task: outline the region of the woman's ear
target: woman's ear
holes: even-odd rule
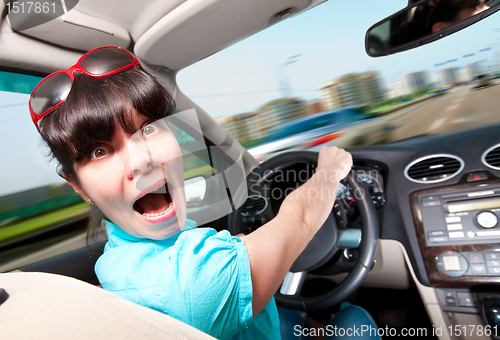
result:
[[[83,198],[86,202],[91,202],[90,198],[88,197],[78,182],[75,180],[70,179],[67,175],[63,173],[62,176],[67,182],[74,190],[77,194]]]

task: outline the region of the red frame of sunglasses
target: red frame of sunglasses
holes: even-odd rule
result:
[[[44,83],[48,79],[58,74],[63,73],[67,74],[73,83],[75,72],[79,72],[86,75],[91,77],[98,78],[104,77],[121,72],[122,71],[130,69],[136,66],[142,66],[138,60],[132,53],[125,49],[120,47],[114,46],[103,46],[91,50],[82,55],[79,59],[76,64],[65,70],[60,70],[50,74],[41,81],[40,82],[31,93],[29,101],[29,107],[32,119],[37,129],[39,129],[38,122],[44,117],[65,103],[67,97],[63,99],[58,103],[49,109],[44,112],[40,114],[35,113],[32,109],[31,104],[31,100],[38,87]],[[110,48],[123,50],[131,56],[134,60],[130,64],[108,72],[100,74],[94,74],[83,69],[81,62],[85,57],[94,52],[105,48]]]

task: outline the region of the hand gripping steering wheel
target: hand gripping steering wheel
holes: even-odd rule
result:
[[[355,172],[351,171],[343,182],[356,194],[356,200],[362,224],[361,233],[356,229],[339,230],[332,212],[323,225],[302,253],[293,264],[279,291],[274,295],[278,304],[289,309],[312,311],[323,309],[339,303],[349,296],[361,283],[369,271],[373,263],[376,251],[379,234],[377,214],[368,191],[359,180]],[[353,268],[345,279],[335,288],[323,294],[305,297],[299,294],[307,272],[318,268],[328,262],[340,249],[357,248],[359,255]],[[318,152],[298,151],[278,155],[262,163],[247,176],[247,188],[249,192],[253,192],[267,181],[274,176],[277,171],[298,163],[302,163],[317,166]],[[242,232],[242,206],[229,215],[229,230],[233,235]]]

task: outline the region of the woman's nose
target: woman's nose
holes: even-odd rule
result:
[[[127,141],[127,147],[129,164],[128,167],[128,177],[133,178],[145,173],[149,171],[153,166],[153,161],[149,150],[148,149],[147,142],[143,140],[140,134],[136,133]]]

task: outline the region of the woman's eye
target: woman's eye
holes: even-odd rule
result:
[[[91,156],[93,158],[98,159],[103,157],[108,153],[108,149],[102,146],[98,146],[100,147],[96,147],[93,151],[92,149]]]
[[[142,131],[143,136],[149,136],[156,132],[158,129],[158,128],[157,124],[153,123],[151,123],[145,126],[144,127]]]

